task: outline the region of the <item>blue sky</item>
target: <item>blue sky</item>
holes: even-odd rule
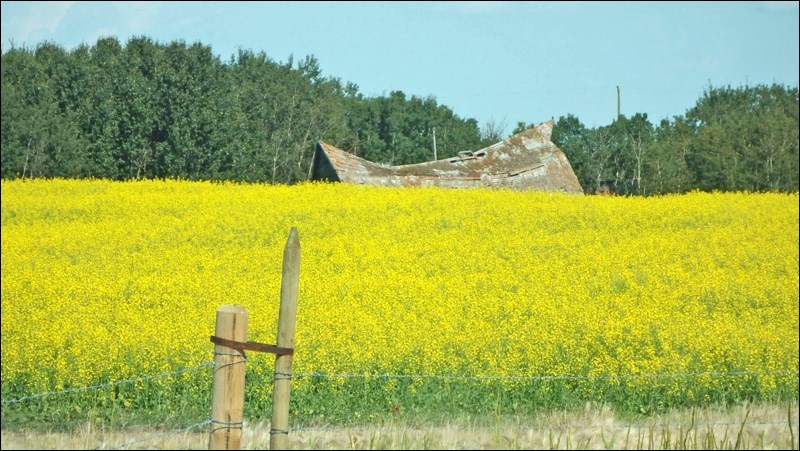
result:
[[[609,124],[616,115],[618,85],[621,91],[621,112],[628,116],[643,111],[654,123],[683,114],[696,103],[705,88],[777,83],[795,88],[799,84],[798,2],[280,2],[2,2],[2,51],[7,51],[11,44],[32,48],[46,39],[70,50],[80,43],[93,45],[100,36],[115,36],[124,44],[130,37],[144,35],[163,43],[182,40],[189,44],[200,41],[226,62],[241,48],[264,52],[279,63],[313,54],[319,61],[324,74],[355,83],[366,96],[380,96],[395,90],[422,97],[431,95],[461,117],[507,125],[505,132],[509,134],[519,120],[536,123],[572,113],[590,128]]]

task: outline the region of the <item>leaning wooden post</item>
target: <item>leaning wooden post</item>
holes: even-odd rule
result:
[[[211,431],[209,441],[209,450],[241,450],[241,441],[244,401],[245,371],[245,357],[243,351],[217,344],[214,351],[215,359],[212,393]],[[217,310],[215,336],[220,338],[237,342],[246,342],[247,338],[248,316],[245,308],[237,305],[223,305]]]
[[[284,249],[277,345],[277,347],[294,349],[296,315],[299,286],[300,254],[300,245],[297,229],[292,227]],[[276,355],[273,397],[273,408],[270,433],[270,450],[287,449],[289,427],[288,423],[292,365],[293,359],[292,354],[282,355]]]

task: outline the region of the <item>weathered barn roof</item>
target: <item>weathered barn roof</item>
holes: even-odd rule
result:
[[[549,121],[512,136],[504,141],[474,152],[466,151],[455,157],[422,163],[394,166],[381,165],[361,158],[323,142],[318,142],[312,164],[310,180],[323,180],[386,186],[503,187],[520,190],[536,190],[557,191],[582,194],[583,190],[565,155],[551,140],[553,122]]]

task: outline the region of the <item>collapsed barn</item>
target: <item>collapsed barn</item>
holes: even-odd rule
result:
[[[477,151],[463,151],[454,157],[422,163],[393,166],[371,162],[321,141],[317,143],[309,180],[316,180],[385,186],[436,186],[456,188],[477,187],[501,187],[518,190],[539,190],[583,194],[583,190],[564,153],[551,140],[553,124],[552,120],[538,125],[498,143]]]

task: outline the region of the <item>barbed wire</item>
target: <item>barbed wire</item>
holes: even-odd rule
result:
[[[584,380],[625,379],[658,378],[703,377],[715,377],[776,374],[798,374],[799,370],[766,370],[761,371],[712,372],[692,373],[672,373],[629,375],[573,375],[551,376],[547,375],[537,376],[516,376],[512,375],[502,376],[439,375],[435,374],[380,374],[358,373],[296,373],[290,378],[310,378],[314,377],[325,378],[367,378],[390,379],[434,379],[457,380]]]
[[[551,376],[547,375],[537,376],[516,376],[512,375],[500,376],[443,375],[431,374],[381,374],[359,373],[296,373],[292,375],[281,373],[280,378],[285,379],[313,378],[344,379],[362,378],[391,379],[432,379],[455,380],[603,380],[626,379],[655,378],[706,377],[714,377],[783,374],[798,374],[799,370],[766,370],[764,371],[709,372],[695,373],[672,373],[629,375],[573,375]],[[216,366],[214,361],[202,363],[194,367],[181,369],[144,377],[82,387],[73,388],[57,391],[48,391],[9,400],[2,400],[2,404],[13,404],[43,397],[104,388],[114,386],[139,382],[195,371],[202,368]],[[241,360],[222,365],[224,366],[245,362]]]
[[[329,425],[314,427],[302,427],[290,428],[290,432],[321,432],[339,430],[345,430],[351,432],[369,433],[378,431],[383,432],[391,432],[395,431],[406,432],[410,431],[419,432],[429,432],[433,430],[444,429],[463,432],[479,430],[508,429],[529,431],[577,429],[581,430],[594,429],[633,429],[674,428],[685,426],[691,426],[692,428],[734,426],[755,426],[790,425],[785,419],[781,421],[717,422],[709,423],[676,422],[672,423],[641,424],[633,423],[626,424],[612,423],[553,425],[545,425],[529,426],[518,424],[476,425],[467,427],[448,425],[434,425],[428,428],[390,427],[366,427],[362,426],[352,427]],[[791,425],[797,427],[798,422]]]
[[[2,400],[2,404],[10,404],[22,402],[43,397],[99,389],[115,386],[140,382],[191,372],[202,368],[214,366],[215,362],[204,362],[194,367],[181,369],[133,379],[129,379],[112,382],[104,384],[100,384],[55,391],[48,391],[9,400]]]
[[[139,439],[132,439],[117,447],[105,449],[122,449],[130,446],[134,444],[146,442],[164,438],[170,436],[176,435],[188,432],[194,429],[198,429],[211,424],[212,420],[208,419],[202,422],[194,424],[184,428],[155,435]]]

